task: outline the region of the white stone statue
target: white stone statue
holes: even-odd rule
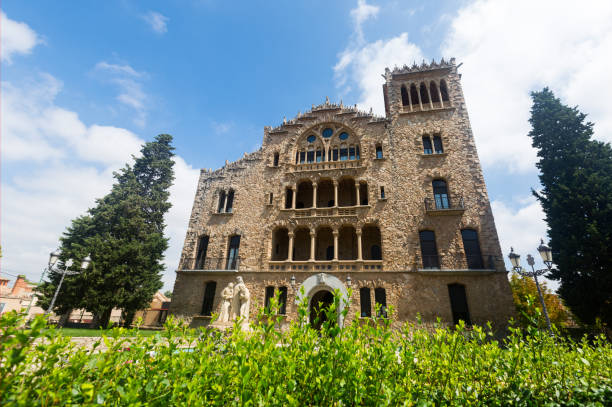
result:
[[[237,279],[237,283],[234,288],[234,294],[231,313],[232,315],[232,321],[236,318],[242,318],[242,325],[245,326],[248,324],[249,315],[250,297],[250,293],[248,289],[244,283],[242,277],[238,276]]]
[[[221,294],[223,302],[222,301],[221,309],[219,317],[219,322],[227,322],[230,320],[231,304],[233,299],[234,293],[234,283],[229,283],[227,287],[223,289]]]

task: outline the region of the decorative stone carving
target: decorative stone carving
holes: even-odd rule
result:
[[[221,295],[223,300],[219,317],[219,322],[223,323],[227,323],[230,319],[231,305],[234,295],[234,283],[229,283],[227,287],[222,291]]]

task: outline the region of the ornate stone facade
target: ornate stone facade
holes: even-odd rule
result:
[[[266,298],[280,293],[287,322],[296,318],[296,303],[302,286],[308,298],[337,287],[345,297],[352,291],[347,319],[365,318],[375,313],[375,304],[395,308],[392,317],[395,325],[415,319],[418,313],[426,321],[440,320],[450,323],[461,319],[480,324],[490,321],[503,326],[513,313],[512,298],[488,197],[454,60],[384,71],[385,118],[327,101],[275,128],[265,127],[262,148],[215,171],[202,169],[176,280],[170,312],[192,320],[193,325],[207,324],[211,314],[222,311],[222,290],[241,276],[251,294],[250,315],[267,302]]]

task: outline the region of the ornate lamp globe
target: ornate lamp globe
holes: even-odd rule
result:
[[[86,270],[91,262],[91,260],[90,255],[89,255],[85,257],[82,262],[81,267],[82,270]]]
[[[549,266],[553,263],[552,256],[552,249],[548,246],[544,244],[544,243],[542,238],[540,246],[537,249],[544,263],[548,266]]]
[[[520,255],[515,253],[514,252],[513,248],[511,246],[511,251],[509,255],[508,256],[514,269],[520,268]]]
[[[55,265],[59,258],[61,254],[60,250],[58,249],[57,249],[49,254],[49,266],[52,267]]]

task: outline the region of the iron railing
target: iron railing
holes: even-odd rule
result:
[[[212,258],[208,257],[204,259],[203,264],[196,264],[194,268],[196,270],[238,270],[240,263],[240,257],[234,257]]]
[[[464,200],[462,195],[456,196],[445,194],[437,194],[432,198],[425,198],[424,202],[426,211],[451,211],[464,210],[465,208]]]

